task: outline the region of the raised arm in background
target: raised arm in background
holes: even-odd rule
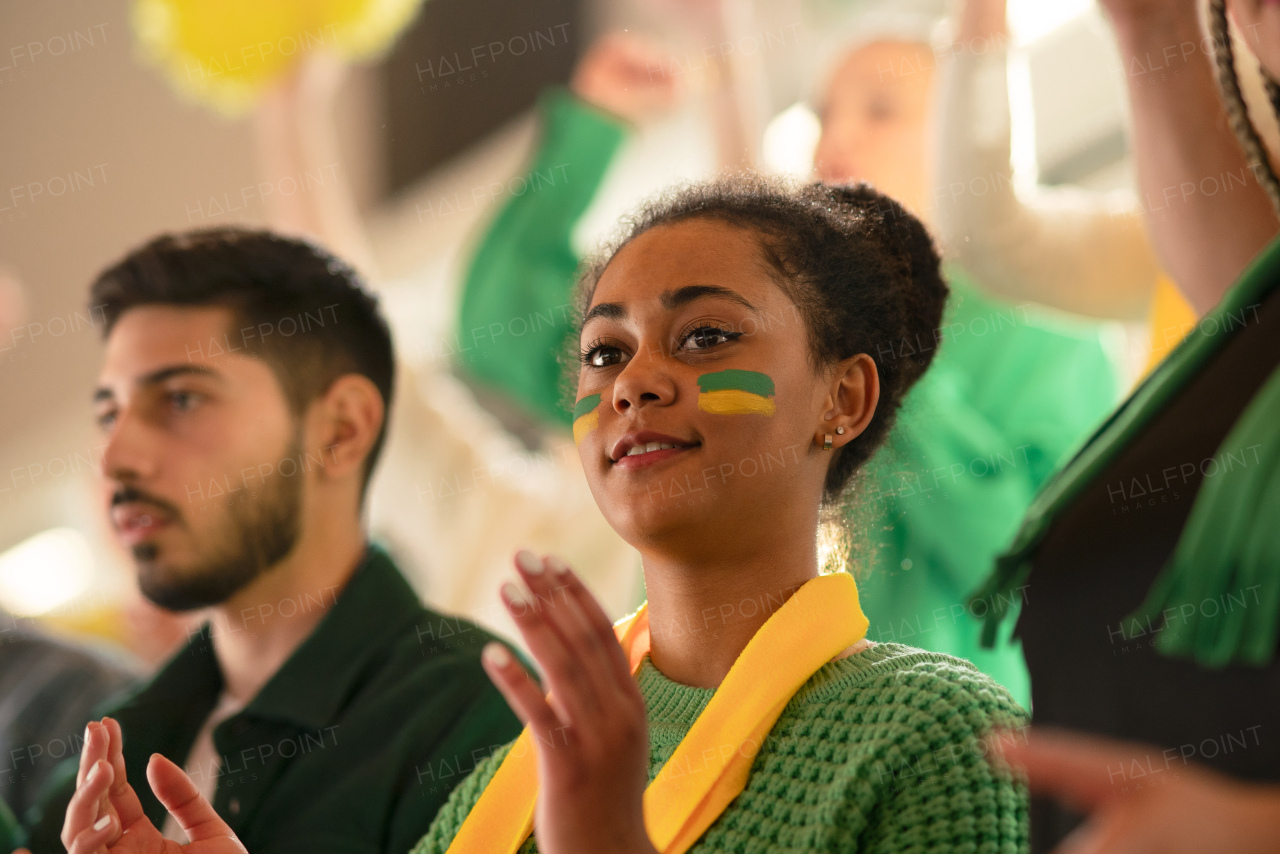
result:
[[[713,75],[705,92],[712,120],[719,169],[726,171],[752,170],[758,166],[763,127],[764,102],[768,83],[760,51],[716,50],[712,63]],[[754,0],[678,0],[686,5],[683,11],[686,19],[705,40],[704,53],[709,44],[736,46],[755,32]]]
[[[369,281],[377,280],[378,272],[350,182],[350,175],[343,167],[333,109],[338,89],[347,75],[348,66],[340,57],[313,51],[285,81],[265,94],[253,113],[254,134],[260,179],[275,182],[284,176],[314,176],[314,180],[307,179],[306,190],[287,195],[276,193],[265,196],[267,227],[280,232],[315,239],[352,265]]]
[[[1214,306],[1248,264],[1280,231],[1280,223],[1264,189],[1251,173],[1247,158],[1228,124],[1214,76],[1213,59],[1204,49],[1209,43],[1199,17],[1197,0],[1100,0],[1113,24],[1126,74],[1132,113],[1132,142],[1140,196],[1168,209],[1147,217],[1149,232],[1163,266],[1200,314]],[[1234,175],[1245,179],[1243,184],[1225,182]]]
[[[666,56],[655,46],[632,35],[607,35],[588,49],[575,71],[568,91],[556,87],[545,92],[538,103],[542,120],[541,140],[525,179],[525,191],[512,194],[491,222],[472,259],[462,286],[456,330],[461,367],[472,377],[515,400],[533,414],[550,423],[569,426],[570,414],[560,401],[561,355],[573,330],[570,297],[580,259],[572,244],[573,227],[591,204],[629,128],[668,108],[676,95],[676,80],[666,73]]]
[[[1081,315],[1122,320],[1146,319],[1160,270],[1140,211],[1128,197],[1067,187],[1041,187],[1022,198],[1013,190],[1006,46],[1009,40],[1005,0],[964,0],[958,15],[955,45],[943,65],[939,109],[937,157],[936,225],[947,252],[991,292],[1013,301],[1030,300]]]

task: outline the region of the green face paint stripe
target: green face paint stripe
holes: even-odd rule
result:
[[[729,369],[702,375],[698,379],[698,384],[701,392],[732,390],[745,391],[765,397],[774,395],[774,384],[771,378],[765,374],[759,372],[736,369]]]
[[[584,397],[576,402],[573,413],[573,417],[575,421],[585,415],[588,414],[597,408],[601,400],[601,394],[595,394]]]

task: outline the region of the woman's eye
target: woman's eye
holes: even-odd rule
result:
[[[115,411],[107,411],[96,416],[96,422],[100,430],[109,430],[114,423],[116,415]]]
[[[737,339],[743,333],[711,326],[704,326],[693,330],[686,335],[682,343],[684,349],[705,349]]]
[[[603,368],[620,364],[624,358],[624,352],[616,346],[601,344],[592,347],[585,351],[582,357],[583,363],[591,367]]]

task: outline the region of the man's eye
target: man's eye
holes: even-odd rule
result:
[[[735,340],[740,337],[743,333],[711,326],[705,326],[693,330],[687,334],[682,342],[683,349],[704,349]]]
[[[109,411],[96,415],[95,419],[99,429],[106,430],[110,429],[115,422],[116,414],[114,411]]]
[[[194,407],[198,401],[200,395],[187,391],[176,391],[169,394],[169,398],[174,408],[183,411],[188,411]]]

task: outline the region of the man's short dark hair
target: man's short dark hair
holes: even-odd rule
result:
[[[371,380],[382,396],[386,415],[366,461],[362,491],[366,487],[384,441],[390,411],[395,371],[391,333],[374,296],[351,267],[315,244],[259,230],[220,228],[157,236],[99,275],[91,287],[90,304],[103,313],[106,336],[126,310],[145,305],[226,308],[234,317],[224,339],[199,343],[204,354],[237,347],[266,361],[273,369],[297,418],[343,374],[357,373]]]

